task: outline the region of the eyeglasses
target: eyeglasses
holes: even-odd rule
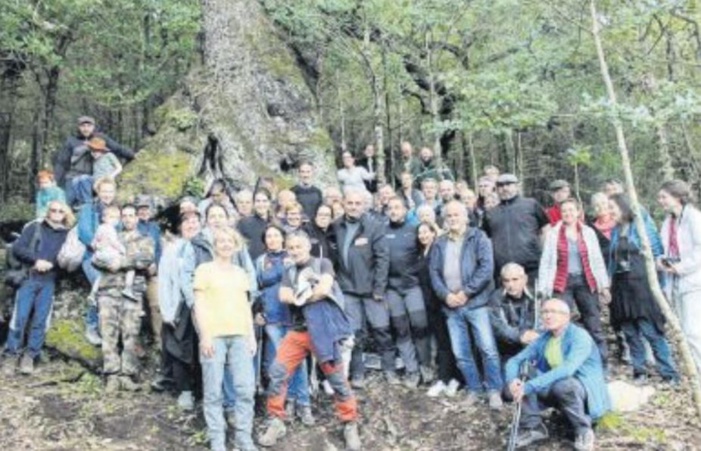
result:
[[[49,211],[49,212],[54,213],[60,213],[65,214],[64,210],[59,208],[59,209],[54,208],[50,208]]]
[[[566,315],[569,313],[568,312],[561,310],[555,310],[545,309],[547,310],[543,310],[540,312],[542,316],[548,315],[552,315],[559,314]]]

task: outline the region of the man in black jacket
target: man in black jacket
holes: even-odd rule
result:
[[[313,221],[315,217],[317,209],[323,203],[323,196],[321,190],[317,187],[313,185],[314,168],[312,162],[304,161],[299,164],[298,169],[299,183],[290,189],[295,195],[297,200],[302,206],[307,220]]]
[[[417,227],[407,221],[407,211],[403,199],[394,196],[388,203],[389,224],[385,234],[389,250],[389,271],[386,297],[390,312],[392,326],[395,333],[396,345],[405,365],[406,373],[404,383],[409,388],[416,388],[423,376],[424,383],[430,383],[434,377],[430,368],[430,345],[428,333],[428,320],[422,292],[419,282],[419,253],[417,235]]]
[[[522,197],[519,193],[518,178],[512,174],[501,174],[497,180],[496,184],[501,203],[496,207],[486,213],[483,225],[484,230],[493,242],[495,277],[504,265],[510,262],[517,263],[523,267],[531,280],[536,278],[542,250],[541,243],[541,235],[549,223],[549,219],[541,205],[535,199]]]
[[[34,369],[34,362],[40,352],[44,342],[47,324],[52,308],[57,270],[57,256],[65,240],[69,229],[75,221],[69,207],[60,201],[51,201],[45,219],[34,222],[25,227],[20,237],[12,247],[13,254],[27,269],[27,276],[21,283],[18,290],[9,332],[4,352],[3,369],[6,374],[14,373],[21,351],[28,324],[27,345],[20,364],[20,371],[24,374],[31,374]]]
[[[108,149],[121,159],[128,161],[134,159],[134,151],[120,144],[103,134],[96,132],[95,120],[88,116],[81,116],[78,120],[78,132],[67,139],[62,149],[55,154],[53,159],[54,173],[57,185],[64,187],[67,195],[67,201],[70,206],[74,199],[74,194],[72,188],[72,181],[82,176],[91,176],[93,172],[93,158],[87,144],[94,137],[99,137],[105,140]]]
[[[356,337],[356,346],[353,351],[350,368],[351,376],[351,385],[355,388],[363,388],[365,368],[362,357],[362,346],[365,333],[365,321],[369,322],[374,339],[382,358],[382,368],[387,372],[394,371],[394,351],[391,334],[389,312],[384,298],[387,281],[389,262],[389,254],[384,232],[384,225],[368,217],[364,212],[364,199],[361,190],[347,190],[344,200],[345,215],[334,224],[335,242],[338,261],[337,277],[339,285],[345,296],[346,310]]]
[[[503,362],[514,356],[526,346],[538,338],[539,334],[533,329],[536,322],[536,300],[533,294],[528,289],[528,278],[523,267],[515,263],[508,263],[501,269],[501,278],[502,286],[494,290],[489,300],[490,314],[490,320]]]

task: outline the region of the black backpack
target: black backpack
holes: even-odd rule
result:
[[[5,245],[6,249],[6,262],[5,284],[11,287],[17,288],[29,275],[29,267],[17,259],[13,251],[13,247],[19,239]],[[34,230],[29,244],[30,248],[37,252],[41,239],[41,221],[34,221],[27,224],[25,228],[35,224]]]

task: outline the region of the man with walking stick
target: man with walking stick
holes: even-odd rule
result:
[[[543,303],[541,312],[543,332],[538,339],[507,362],[506,369],[506,379],[515,402],[521,403],[522,415],[518,423],[521,430],[515,440],[514,448],[518,449],[548,438],[548,432],[540,416],[542,406],[552,406],[562,411],[575,431],[575,450],[593,450],[595,437],[592,427],[594,422],[606,413],[611,407],[600,354],[592,339],[584,329],[570,322],[571,312],[566,302],[551,298]],[[523,363],[535,361],[535,377],[525,382],[518,377]]]

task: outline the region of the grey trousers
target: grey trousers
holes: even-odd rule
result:
[[[350,294],[344,293],[346,311],[355,335],[355,346],[352,352],[350,367],[350,379],[364,379],[365,369],[363,358],[363,352],[368,336],[366,324],[369,324],[369,328],[382,360],[382,367],[384,371],[392,371],[395,367],[395,352],[390,327],[390,315],[386,300],[377,301],[370,297],[360,297]]]
[[[525,429],[534,429],[543,422],[540,413],[543,405],[555,407],[564,414],[574,429],[576,434],[592,428],[592,420],[586,412],[586,392],[584,387],[580,381],[572,376],[558,381],[552,384],[547,392],[543,394],[531,394],[523,399],[522,409],[521,426]]]
[[[391,324],[395,334],[397,348],[408,372],[413,373],[419,371],[419,365],[430,366],[430,344],[428,332],[428,320],[422,292],[419,286],[401,292],[390,288],[385,295],[390,310]]]

